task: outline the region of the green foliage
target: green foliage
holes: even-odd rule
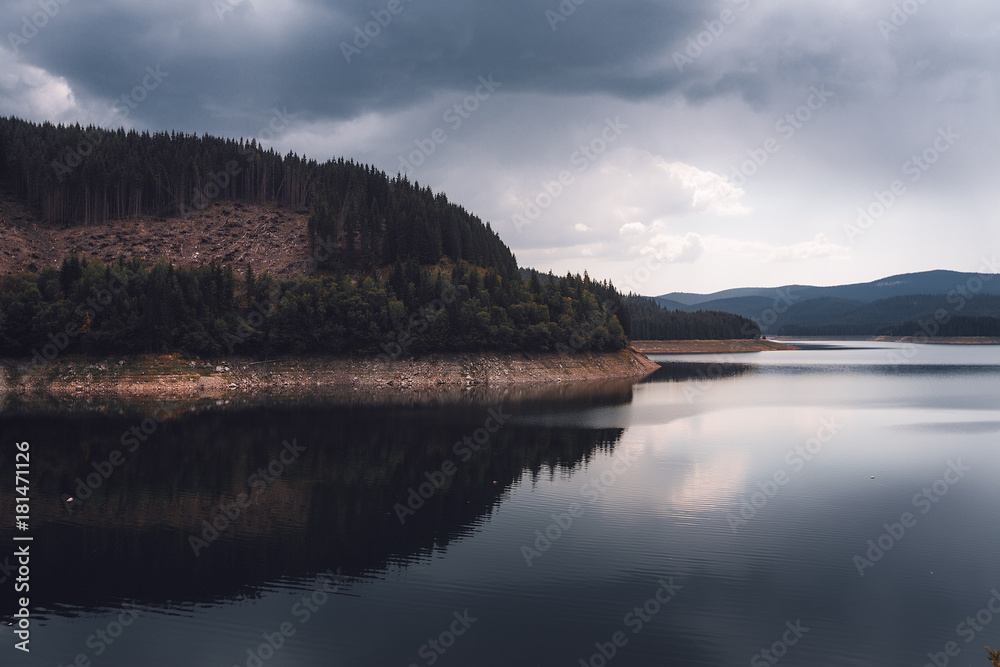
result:
[[[183,213],[225,200],[277,203],[289,207],[311,207],[307,233],[320,269],[355,273],[412,261],[428,266],[446,258],[495,268],[504,279],[516,276],[516,260],[491,227],[444,197],[399,176],[392,179],[375,168],[340,159],[320,164],[289,152],[286,156],[260,149],[254,142],[170,133],[154,133],[34,123],[0,116],[0,184],[35,207],[45,221],[74,224]],[[80,265],[65,265],[59,276],[63,289],[80,274]]]
[[[629,295],[623,299],[631,318],[632,338],[639,340],[705,340],[728,339],[755,339],[760,337],[760,327],[751,319],[737,315],[718,311],[705,311],[689,312],[667,310],[658,305],[654,299],[635,295]]]
[[[423,265],[435,264],[444,258],[494,268],[505,278],[515,276],[517,268],[513,255],[489,226],[457,205],[450,203],[443,194],[434,195],[430,190],[399,176],[390,180],[385,173],[341,159],[328,162],[315,168],[314,202],[308,225],[309,240],[315,248],[325,239],[333,239],[336,251],[318,262],[320,268],[338,271],[370,271],[375,267],[388,266],[399,267],[410,260]]]
[[[9,275],[0,279],[0,354],[18,356],[72,352],[105,354],[185,352],[198,355],[241,354],[307,354],[378,353],[396,356],[442,351],[514,350],[547,351],[616,350],[626,346],[626,336],[614,312],[617,302],[600,296],[617,296],[610,284],[591,283],[588,290],[578,275],[543,284],[535,294],[526,280],[505,278],[496,268],[485,269],[463,261],[420,268],[414,264],[395,269],[385,280],[326,273],[283,281],[247,270],[241,278],[228,266],[174,267],[163,260],[148,268],[140,259],[108,265],[96,260],[85,263],[71,256],[59,270]]]
[[[952,315],[946,312],[944,317],[938,320],[931,316],[924,319],[893,324],[863,323],[865,324],[785,325],[781,327],[779,334],[789,336],[874,336],[878,335],[889,336],[1000,337],[1000,318],[988,316],[970,316]]]
[[[277,202],[290,207],[307,205],[319,165],[293,153],[283,156],[271,150],[263,151],[255,142],[166,132],[153,133],[99,128],[94,126],[40,124],[0,116],[0,183],[38,209],[46,221],[72,224],[89,223],[151,215],[175,214],[201,208],[215,200],[235,199],[259,202]]]
[[[240,349],[246,353],[339,353],[355,351],[385,351],[389,356],[448,350],[611,350],[623,348],[633,333],[633,314],[613,285],[570,274],[560,277],[519,269],[512,253],[488,224],[426,187],[341,158],[320,164],[291,153],[283,156],[250,142],[173,133],[154,133],[34,123],[0,116],[0,184],[36,207],[46,221],[75,224],[179,213],[224,199],[311,207],[307,231],[317,271],[311,276],[281,283],[266,273],[256,276],[248,266],[242,277],[218,266],[176,268],[162,261],[149,269],[138,259],[110,266],[69,257],[59,269],[0,278],[0,353],[29,356],[44,346],[87,353],[183,351],[202,355]],[[698,337],[735,337],[725,320],[696,316]],[[709,334],[702,329],[724,327]]]

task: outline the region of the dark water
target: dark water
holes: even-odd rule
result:
[[[487,395],[415,405],[313,400],[252,405],[114,406],[101,411],[7,405],[0,417],[0,559],[14,551],[13,442],[31,442],[31,654],[14,651],[13,627],[0,627],[0,665],[69,665],[81,655],[93,665],[484,665],[915,665],[986,665],[984,644],[1000,645],[1000,348],[853,343],[825,349],[719,357],[663,357],[665,370],[637,386],[611,384],[539,395]],[[12,576],[0,585],[0,613],[7,619],[17,610]],[[89,476],[97,490],[77,487]]]

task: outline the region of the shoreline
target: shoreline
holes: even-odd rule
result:
[[[1000,338],[994,337],[938,337],[916,336],[877,336],[864,339],[873,342],[884,342],[905,343],[928,344],[955,345],[996,345],[1000,344]]]
[[[734,340],[697,340],[633,341],[632,345],[639,352],[643,354],[701,354],[724,353],[744,353],[768,351],[785,351],[801,349],[795,346],[766,339],[738,339]]]
[[[585,352],[568,355],[553,353],[472,353],[432,354],[415,359],[385,361],[374,357],[290,357],[263,361],[245,357],[229,357],[204,360],[178,354],[91,358],[72,355],[57,359],[42,367],[32,367],[29,360],[0,360],[0,394],[62,398],[80,397],[133,398],[231,399],[263,393],[277,395],[310,392],[345,391],[402,393],[440,389],[525,387],[530,385],[559,384],[605,380],[639,380],[658,370],[660,366],[632,348],[608,353]]]

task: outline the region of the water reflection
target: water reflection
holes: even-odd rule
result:
[[[423,557],[465,536],[490,515],[508,489],[525,475],[536,476],[544,469],[571,469],[617,443],[624,429],[522,426],[507,422],[513,415],[542,411],[551,403],[579,408],[628,403],[631,385],[614,383],[600,387],[557,387],[547,393],[504,395],[506,402],[465,401],[462,405],[405,403],[380,407],[352,404],[327,397],[302,401],[217,405],[77,406],[76,413],[50,412],[39,418],[37,406],[11,410],[0,422],[4,434],[31,441],[38,463],[33,481],[32,533],[37,542],[60,547],[39,550],[32,564],[37,574],[32,602],[57,614],[69,609],[112,606],[123,600],[159,605],[234,599],[267,582],[338,568],[356,574]],[[7,506],[0,509],[0,526],[12,526],[13,519]],[[0,469],[11,469],[11,451],[0,454]],[[9,498],[12,480],[4,477],[0,486]],[[11,613],[9,596],[0,601],[3,614]],[[0,540],[10,540],[10,529],[0,531]]]
[[[692,380],[711,380],[738,377],[759,371],[758,365],[728,361],[709,362],[699,361],[692,362],[678,361],[661,362],[660,369],[643,379],[641,383],[666,382],[682,382]]]
[[[30,438],[41,460],[35,472],[38,603],[46,606],[48,639],[33,664],[68,664],[91,632],[134,603],[143,609],[142,623],[100,660],[103,665],[166,664],[243,665],[264,630],[273,631],[328,570],[342,570],[348,582],[269,664],[428,664],[420,650],[468,608],[477,621],[441,659],[440,665],[577,664],[625,625],[625,614],[652,596],[662,578],[673,577],[684,589],[623,646],[612,664],[745,665],[799,618],[811,630],[788,656],[788,664],[918,665],[955,636],[955,622],[980,609],[1000,580],[996,526],[1000,360],[994,352],[970,350],[920,350],[908,364],[885,363],[890,347],[747,355],[735,368],[719,368],[719,359],[687,359],[638,385],[558,386],[546,392],[445,392],[415,399],[399,393],[379,403],[352,394],[295,401],[283,397],[159,407],[77,403],[50,410],[20,403],[0,419],[4,436]],[[282,464],[255,500],[195,554],[190,540],[242,493],[252,493],[262,469],[281,459],[286,442],[306,448]],[[918,524],[861,578],[852,560],[906,511],[914,512]],[[971,468],[926,515],[912,498],[941,477],[952,460]],[[124,459],[70,514],[60,499],[117,451]],[[976,641],[998,643],[995,620]],[[130,452],[122,438],[138,438],[133,428],[148,437]],[[545,547],[529,566],[521,549]],[[960,663],[980,664],[969,643]],[[0,526],[11,526],[10,508],[0,506]],[[571,525],[564,518],[572,502],[581,505]]]

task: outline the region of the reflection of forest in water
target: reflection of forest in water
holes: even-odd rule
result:
[[[0,422],[6,437],[32,442],[32,604],[58,610],[64,606],[98,607],[126,600],[156,604],[209,601],[234,596],[278,578],[306,576],[332,568],[354,575],[424,555],[472,531],[523,475],[576,467],[599,451],[610,451],[624,432],[619,428],[590,429],[503,424],[477,452],[467,446],[492,414],[511,415],[629,403],[631,384],[614,383],[508,397],[506,402],[471,401],[377,407],[330,402],[214,406],[167,410],[118,406],[73,413],[8,410]],[[402,526],[393,507],[450,460],[455,473]],[[242,492],[256,499],[196,556],[188,538],[202,535],[206,520],[221,515],[220,502],[231,506]],[[306,448],[266,486],[254,475],[279,457],[285,441]],[[78,478],[101,482],[88,498],[81,500]],[[2,448],[0,469],[12,470],[12,449]],[[12,507],[0,508],[0,526],[13,525]],[[11,497],[13,477],[0,480],[4,497]],[[98,481],[94,464],[111,474]],[[10,540],[7,528],[0,538]]]
[[[660,364],[660,369],[643,379],[641,383],[699,380],[711,380],[737,377],[758,371],[758,366],[746,363],[724,362],[698,362],[673,361]]]

